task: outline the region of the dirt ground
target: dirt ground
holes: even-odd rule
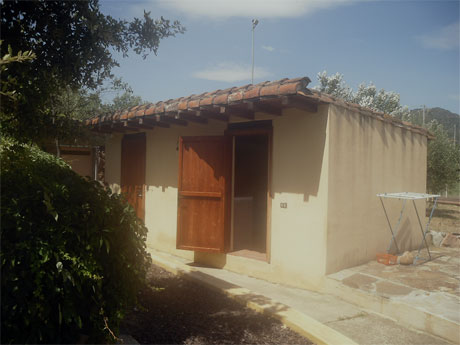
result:
[[[442,204],[438,204],[434,213],[430,226],[430,230],[441,232],[460,233],[460,206],[456,205]],[[427,205],[427,221],[431,210],[431,205]]]
[[[219,292],[211,290],[170,273],[154,265],[150,269],[148,276],[150,288],[141,292],[140,296],[141,308],[130,311],[121,326],[121,333],[130,334],[141,344],[182,344],[193,345],[216,344],[312,344],[309,340],[288,329],[279,321],[255,312],[248,308],[242,306]]]

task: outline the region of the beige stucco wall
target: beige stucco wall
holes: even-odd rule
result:
[[[147,244],[149,248],[163,251],[189,259],[221,267],[268,280],[300,287],[319,288],[324,275],[374,259],[377,252],[385,252],[390,240],[390,234],[377,193],[402,191],[425,192],[427,137],[334,105],[319,106],[318,113],[309,113],[294,109],[286,109],[281,117],[270,117],[258,112],[256,120],[271,118],[273,125],[270,227],[270,261],[266,262],[232,255],[197,253],[176,249],[178,161],[178,140],[180,136],[207,135],[222,135],[227,126],[224,122],[210,120],[208,125],[190,124],[186,127],[157,128],[147,132],[145,222],[149,230]],[[121,134],[113,134],[106,143],[106,179],[116,191],[120,183]],[[412,204],[405,205],[409,216],[403,218],[398,243],[406,250],[420,245],[421,237]],[[390,220],[394,223],[399,215],[400,201],[386,199]],[[419,213],[423,218],[424,202],[417,202]],[[281,208],[279,203],[287,203],[287,208]],[[236,117],[233,122],[245,120]]]
[[[385,252],[390,242],[391,236],[380,201],[376,194],[387,192],[425,192],[426,182],[426,161],[427,137],[365,115],[354,112],[339,106],[329,105],[329,179],[327,249],[327,264],[326,273],[331,273],[347,267],[355,266],[374,259],[377,252]],[[421,243],[421,233],[412,202],[406,204],[406,216],[402,220],[401,232],[397,239],[398,245],[404,249],[413,249]],[[402,202],[394,199],[384,199],[392,225],[397,221]],[[417,201],[418,210],[423,222],[425,201]]]
[[[224,122],[211,121],[206,126],[190,124],[186,127],[172,126],[168,129],[158,128],[147,133],[146,216],[145,221],[149,231],[147,242],[149,247],[191,259],[273,281],[289,283],[298,286],[310,287],[318,284],[325,271],[325,261],[327,186],[327,175],[320,175],[327,171],[326,147],[327,117],[327,107],[322,107],[319,114],[310,114],[293,109],[287,110],[282,117],[273,118],[272,185],[271,230],[271,259],[269,263],[231,255],[196,253],[176,249],[178,160],[178,136],[207,135],[222,135],[227,126]],[[286,202],[289,206],[285,209],[280,208],[280,202]],[[267,119],[263,114],[258,114],[257,119]],[[233,119],[239,122],[243,119]]]
[[[318,286],[326,268],[327,183],[328,147],[328,106],[321,106],[318,113],[309,113],[294,109],[286,109],[282,117],[273,117],[260,113],[256,113],[256,120],[273,119],[272,168],[272,185],[271,228],[269,229],[271,240],[269,263],[232,255],[197,253],[176,249],[178,161],[178,136],[207,135],[222,135],[227,126],[225,122],[211,121],[206,125],[202,125],[189,123],[187,127],[173,126],[167,129],[159,128],[147,132],[147,138],[145,222],[149,230],[147,241],[148,247],[197,261],[214,265],[264,279],[296,286],[313,288]],[[106,181],[116,188],[120,182],[121,135],[113,135],[106,144]],[[245,120],[236,117],[232,122],[240,122]],[[287,208],[279,207],[282,202],[287,204]]]
[[[272,179],[272,188],[273,196],[271,217],[272,221],[271,236],[271,262],[275,276],[279,278],[280,282],[288,282],[294,285],[312,288],[316,286],[325,272],[328,180],[328,113],[327,106],[321,106],[316,114],[307,113],[294,109],[287,110],[284,115],[273,120]],[[282,202],[287,204],[287,208],[279,207]]]

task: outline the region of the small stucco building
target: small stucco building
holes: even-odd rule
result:
[[[377,193],[407,191],[424,193],[426,187],[427,141],[429,134],[423,129],[381,113],[342,101],[308,88],[309,79],[305,77],[231,88],[135,107],[123,112],[91,119],[88,123],[95,131],[107,133],[105,178],[114,190],[124,192],[148,228],[147,246],[152,249],[275,282],[306,288],[318,288],[325,275],[375,259],[376,253],[386,251],[391,236]],[[402,221],[397,243],[402,250],[418,247],[421,237],[416,217],[409,213]],[[390,217],[398,214],[400,205],[396,202],[386,205]],[[419,213],[424,214],[425,202],[419,202]]]

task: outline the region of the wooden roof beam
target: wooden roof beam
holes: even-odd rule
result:
[[[267,103],[263,103],[246,100],[242,102],[247,105],[248,110],[250,110],[256,112],[262,112],[271,115],[277,116],[281,116],[282,114],[282,108],[280,104],[278,105]]]
[[[188,124],[188,122],[184,120],[177,118],[173,115],[175,117],[165,115],[155,115],[156,120],[160,122],[164,122],[169,123],[174,125],[183,126],[187,126]]]
[[[310,101],[301,96],[300,97],[296,96],[285,96],[281,97],[281,102],[283,106],[288,107],[296,108],[304,110],[315,113],[318,111],[318,105],[317,103],[313,103]]]
[[[154,125],[146,123],[143,118],[139,118],[138,121],[139,128],[148,129],[154,129]]]
[[[195,114],[196,114],[197,117],[201,117],[209,119],[217,120],[219,121],[228,122],[229,119],[227,115],[214,112],[207,110],[197,110]]]
[[[132,123],[128,124],[128,121],[123,121],[122,124],[123,124],[123,128],[127,130],[134,131],[138,131],[139,129],[139,127]]]
[[[120,121],[115,123],[111,123],[109,127],[110,129],[110,131],[115,132],[123,133],[127,131],[127,130]]]
[[[159,121],[154,117],[144,117],[143,119],[144,123],[150,125],[159,127],[164,128],[170,128],[170,124],[163,122]]]
[[[207,124],[208,122],[208,120],[209,119],[201,117],[195,115],[197,114],[193,111],[189,111],[179,110],[176,116],[177,119],[183,119],[187,121],[196,123],[201,124]]]
[[[92,126],[92,128],[91,129],[100,133],[111,133],[112,131],[110,127],[111,126],[104,126],[100,124],[96,126]]]
[[[229,116],[235,116],[247,119],[254,120],[255,116],[255,112],[252,110],[247,109],[247,107],[240,108],[242,107],[240,105],[243,103],[239,103],[232,106],[226,106],[220,107],[220,112],[221,114],[225,114]]]

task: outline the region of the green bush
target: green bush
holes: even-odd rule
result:
[[[111,193],[97,182],[85,179],[73,172],[65,162],[30,145],[19,144],[11,140],[2,138],[0,147],[1,169],[1,324],[1,343],[75,343],[82,334],[89,336],[88,342],[110,341],[109,329],[115,332],[127,306],[136,302],[137,293],[145,280],[145,276],[150,260],[145,248],[146,228],[137,218],[132,208],[122,201],[120,196]]]

